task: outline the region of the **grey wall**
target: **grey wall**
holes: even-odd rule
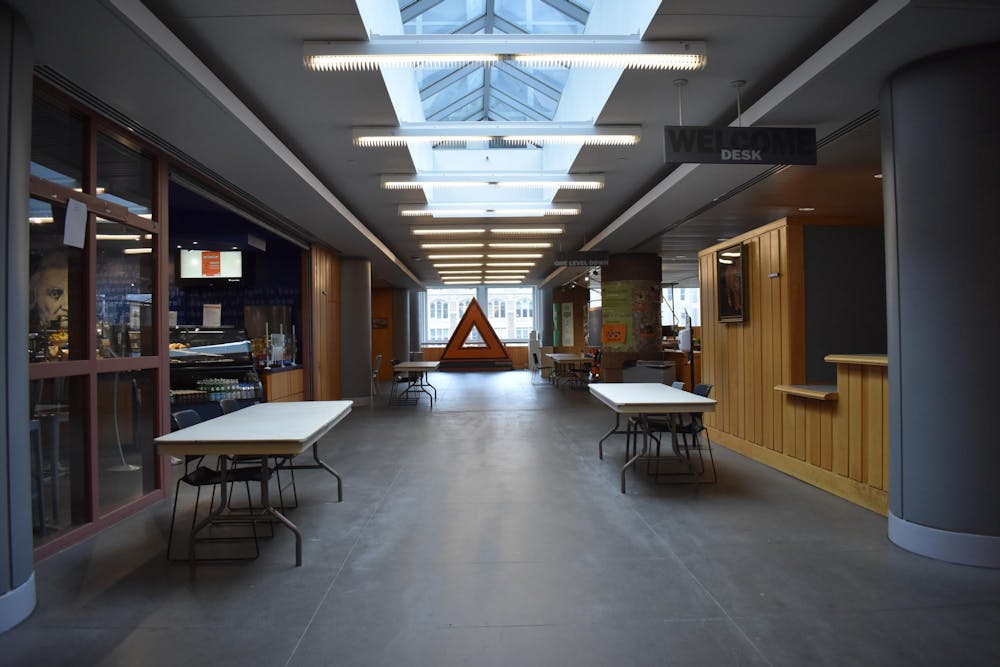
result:
[[[408,292],[409,304],[409,351],[421,351],[420,330],[420,291],[412,290]]]
[[[0,449],[0,632],[5,631],[25,618],[35,607],[29,452],[28,447],[28,407],[26,393],[28,385],[27,335],[28,327],[28,239],[27,208],[30,152],[32,49],[30,37],[21,18],[0,3],[0,95],[0,202],[3,208],[3,232],[0,236],[3,269],[0,273],[0,295],[5,321],[0,333],[0,367],[4,376],[0,388],[0,427],[4,431]]]
[[[980,536],[1000,537],[1000,485],[996,481],[1000,463],[995,424],[989,416],[996,408],[996,383],[1000,373],[1000,356],[995,353],[996,334],[1000,329],[1000,308],[997,304],[997,250],[1000,246],[1000,225],[996,224],[996,202],[1000,170],[1000,96],[993,93],[1000,68],[1000,44],[937,56],[914,64],[894,74],[882,90],[881,106],[886,225],[890,423],[890,512],[912,525]]]
[[[539,335],[540,346],[552,346],[554,337],[553,310],[553,289],[550,287],[546,287],[539,290],[539,302],[541,329],[538,333]]]
[[[371,335],[371,265],[368,259],[352,257],[342,257],[341,262],[341,374],[342,394],[345,400],[356,399],[366,400],[370,397],[372,352]]]
[[[806,313],[806,376],[809,383],[836,383],[836,365],[823,361],[826,354],[886,353],[886,318],[884,232],[882,226],[867,225],[863,226],[804,226],[804,254]]]

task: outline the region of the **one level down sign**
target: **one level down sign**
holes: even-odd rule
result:
[[[677,126],[665,126],[665,162],[672,163],[815,165],[817,161],[815,128],[741,127]]]

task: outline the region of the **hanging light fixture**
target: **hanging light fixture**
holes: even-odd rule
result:
[[[470,143],[498,142],[509,145],[547,144],[570,144],[610,146],[635,145],[641,140],[641,126],[631,125],[596,126],[586,122],[502,122],[486,121],[464,122],[429,122],[403,123],[396,127],[356,127],[353,132],[353,143],[362,147],[395,147],[413,144],[427,144],[464,145]],[[473,179],[475,185],[489,185],[491,179],[476,175]],[[396,187],[405,187],[406,177],[389,177]]]
[[[494,187],[499,188],[549,188],[583,190],[603,189],[605,182],[603,174],[574,174],[535,172],[506,172],[490,173],[468,172],[459,173],[447,172],[423,172],[415,175],[381,175],[381,186],[385,189],[419,189],[427,187],[446,188]]]
[[[453,68],[472,63],[488,65],[504,60],[532,67],[563,67],[616,68],[693,71],[703,68],[707,63],[705,43],[700,41],[643,41],[637,36],[549,35],[478,35],[460,36],[450,35],[414,35],[372,36],[368,41],[306,41],[303,46],[303,62],[308,69],[320,71],[340,71],[373,70],[385,68]]]
[[[478,203],[473,204],[469,203],[457,204],[405,204],[399,206],[399,215],[406,217],[430,216],[437,218],[485,218],[564,216],[577,215],[581,212],[581,205],[577,203],[556,203],[536,202],[514,203],[500,202]]]

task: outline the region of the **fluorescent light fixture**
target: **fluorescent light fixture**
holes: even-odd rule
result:
[[[641,137],[641,126],[635,125],[613,126],[596,126],[588,122],[499,122],[487,121],[465,122],[429,122],[404,123],[397,127],[356,127],[353,132],[355,145],[370,147],[391,147],[412,144],[450,144],[483,143],[493,141],[515,145],[528,144],[632,145],[638,143]],[[470,174],[468,178],[478,184],[490,184],[492,179]],[[391,177],[391,183],[404,183],[407,179],[402,177]],[[580,182],[598,180],[584,177]]]
[[[489,228],[490,234],[495,234],[506,235],[506,234],[527,236],[538,235],[558,235],[564,233],[564,228],[560,227],[504,227],[500,228]]]
[[[698,41],[643,41],[636,36],[557,35],[422,35],[373,35],[368,41],[306,41],[303,46],[303,63],[309,69],[323,71],[373,70],[380,68],[452,68],[471,63],[491,64],[502,61],[511,61],[533,67],[580,67],[623,68],[690,71],[703,68],[707,62],[705,43]]]
[[[485,273],[488,275],[493,274],[518,274],[522,275],[530,272],[530,269],[525,268],[523,269],[486,269]]]
[[[483,254],[431,254],[426,257],[432,260],[467,259],[479,259],[483,258]]]
[[[417,205],[408,204],[400,205],[398,209],[400,215],[404,217],[430,216],[436,218],[475,217],[540,217],[562,215],[578,215],[583,208],[577,203],[559,203],[525,202],[520,203],[486,202],[485,203],[439,204]]]
[[[48,224],[54,222],[54,218],[50,216],[39,216],[35,217],[29,217],[28,220],[30,224]]]
[[[733,264],[735,260],[729,259],[719,258],[718,262],[721,264]]]
[[[483,284],[518,284],[524,281],[521,279],[490,279],[488,278],[482,281]]]
[[[436,268],[450,268],[473,267],[481,267],[483,262],[476,262],[464,263],[460,262],[458,263],[433,263],[432,266]]]
[[[723,252],[720,254],[724,257],[741,257],[741,252],[730,251],[728,252]]]
[[[411,233],[416,236],[435,235],[447,235],[468,234],[472,235],[485,233],[486,230],[482,228],[412,228]]]
[[[553,243],[547,242],[495,242],[487,244],[491,248],[504,248],[521,249],[544,248],[551,248]]]
[[[476,248],[480,248],[485,245],[482,243],[457,243],[422,243],[421,247],[425,249],[457,249]]]
[[[147,254],[151,254],[154,250],[151,248],[127,248],[123,249],[123,253],[127,255]]]
[[[438,270],[439,275],[461,275],[461,276],[477,274],[481,272],[481,270],[475,269],[456,269],[452,270]]]
[[[604,174],[568,174],[537,172],[504,172],[488,173],[466,172],[441,172],[431,173],[426,172],[413,175],[381,175],[381,186],[385,189],[419,189],[427,187],[446,188],[492,187],[499,188],[550,188],[582,190],[594,190],[603,188],[605,183]]]
[[[95,239],[99,241],[138,241],[142,239],[142,235],[138,234],[96,234]]]
[[[798,207],[797,211],[804,212],[811,212],[817,210],[813,207]]]
[[[515,266],[532,267],[535,265],[535,262],[487,262],[486,265],[488,267],[511,267]]]
[[[544,256],[540,253],[506,253],[504,254],[488,254],[487,257],[491,259],[539,259]]]

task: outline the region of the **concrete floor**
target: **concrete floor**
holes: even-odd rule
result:
[[[334,480],[321,470],[298,473],[301,507],[289,514],[305,533],[304,567],[294,568],[293,540],[286,530],[263,544],[259,561],[204,565],[192,570],[163,558],[171,503],[163,503],[37,565],[39,605],[32,617],[0,638],[0,665],[541,665],[941,665],[1000,665],[1000,572],[953,565],[908,554],[887,542],[886,519],[718,447],[719,484],[713,487],[659,486],[642,473],[630,476],[628,496],[619,494],[617,474],[624,453],[621,438],[611,442],[602,461],[596,456],[596,440],[613,423],[613,414],[584,391],[532,384],[526,371],[491,374],[433,374],[440,398],[436,406],[358,408],[322,442],[321,452],[345,476],[344,503],[337,503]]]

